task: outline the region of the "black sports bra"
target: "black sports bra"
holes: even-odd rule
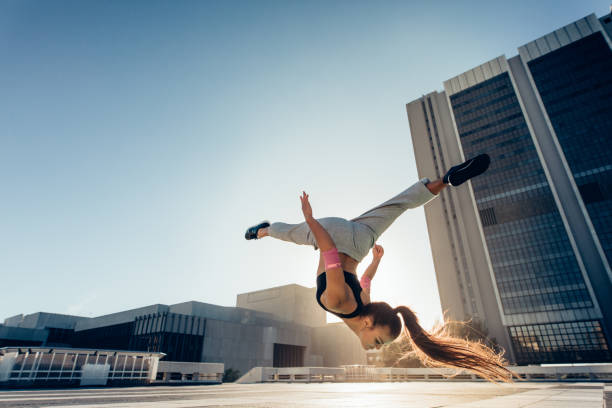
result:
[[[353,294],[358,307],[352,312],[348,314],[337,313],[326,308],[321,301],[321,297],[326,288],[326,273],[324,272],[317,277],[317,286],[316,299],[319,305],[325,310],[341,318],[352,318],[358,316],[361,312],[364,306],[361,297],[362,288],[357,278],[356,274],[345,271],[343,271],[345,281],[349,286]]]

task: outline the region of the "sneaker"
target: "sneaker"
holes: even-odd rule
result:
[[[481,154],[461,164],[454,166],[447,172],[443,178],[443,183],[454,186],[458,186],[468,180],[485,172],[489,166],[490,162],[490,157],[486,154]]]
[[[267,221],[263,221],[263,222],[257,225],[248,228],[245,234],[245,239],[250,240],[254,239],[258,239],[257,237],[257,233],[259,229],[269,227],[270,223]]]

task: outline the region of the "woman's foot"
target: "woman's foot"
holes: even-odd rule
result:
[[[443,178],[443,183],[454,186],[458,186],[462,184],[466,181],[483,173],[488,169],[490,162],[490,157],[486,154],[481,154],[460,164],[452,167]]]
[[[249,240],[262,238],[262,237],[268,235],[264,232],[267,232],[267,227],[271,225],[268,221],[264,221],[259,224],[248,228],[245,234],[245,239]]]
[[[437,180],[428,182],[426,186],[432,194],[437,195],[449,185],[447,184],[446,184],[440,179]]]

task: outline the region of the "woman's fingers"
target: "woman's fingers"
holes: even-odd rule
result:
[[[384,251],[383,247],[377,244],[375,244],[372,251],[374,256],[377,258],[381,258],[383,256],[384,252]]]
[[[310,216],[312,212],[310,204],[308,200],[309,197],[304,190],[300,198],[302,205],[302,210],[305,216]]]

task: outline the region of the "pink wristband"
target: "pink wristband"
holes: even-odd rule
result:
[[[333,248],[327,251],[321,252],[323,256],[325,265],[325,270],[329,270],[331,268],[337,267],[341,267],[341,264],[338,253],[337,248]]]
[[[360,281],[360,284],[363,289],[368,289],[368,291],[371,287],[371,278],[365,275],[363,275]]]

